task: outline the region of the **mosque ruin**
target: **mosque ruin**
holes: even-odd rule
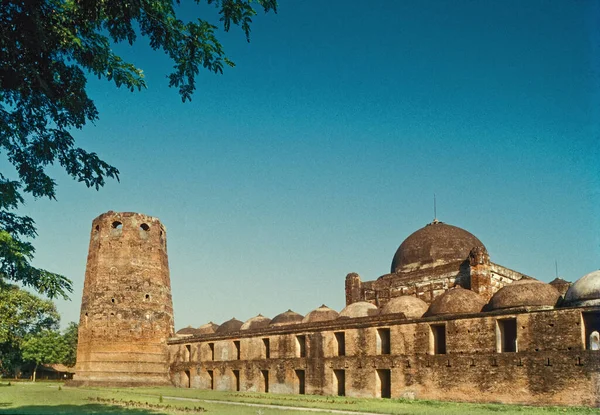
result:
[[[345,281],[346,307],[338,313],[324,305],[303,316],[290,310],[269,319],[260,314],[244,322],[233,319],[218,325],[211,322],[196,328],[189,327],[174,332],[165,228],[158,219],[135,213],[117,213],[110,211],[93,220],[81,311],[77,365],[73,384],[137,386],[173,384],[185,388],[274,393],[334,395],[357,397],[405,398],[556,405],[600,406],[600,270],[588,274],[572,284],[558,278],[548,284],[491,261],[487,249],[479,239],[467,231],[436,220],[405,238],[394,256],[390,273],[368,282],[356,274],[348,274]]]

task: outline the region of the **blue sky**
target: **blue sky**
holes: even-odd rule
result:
[[[391,1],[364,2],[316,1],[281,2],[279,13],[256,16],[249,45],[240,29],[221,35],[228,56],[238,64],[223,75],[201,73],[193,102],[184,104],[165,78],[172,64],[159,52],[150,51],[143,38],[134,48],[119,44],[115,49],[144,70],[149,88],[138,93],[115,89],[110,83],[90,80],[88,89],[100,112],[100,120],[76,134],[79,146],[95,151],[121,170],[121,183],[110,182],[99,193],[75,182],[57,168],[58,201],[29,201],[24,211],[33,216],[38,225],[36,265],[64,274],[74,281],[75,291],[70,302],[57,302],[65,324],[78,318],[91,220],[105,211],[136,211],[159,217],[167,227],[176,328],[237,318],[243,321],[259,313],[271,317],[290,308],[304,314],[324,303],[339,311],[344,305],[344,278],[348,272],[358,272],[365,281],[387,273],[395,251],[404,238],[433,219],[432,196],[437,195],[438,219],[471,231],[487,246],[493,261],[548,282],[554,278],[556,259],[561,276],[572,281],[600,267],[600,42],[600,3],[593,1]],[[218,18],[210,7],[182,9],[185,18],[196,12],[217,24]]]

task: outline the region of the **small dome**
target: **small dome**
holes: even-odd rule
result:
[[[456,286],[433,300],[425,316],[461,314],[477,313],[481,311],[486,303],[484,299],[473,291]]]
[[[494,294],[489,304],[491,310],[505,309],[510,308],[528,306],[555,306],[561,294],[552,285],[533,279],[523,279],[504,286]]]
[[[600,305],[600,270],[597,270],[582,277],[570,286],[565,296],[564,301],[565,305],[584,306],[591,306]]]
[[[289,310],[276,316],[270,321],[270,326],[279,326],[302,323],[303,316],[291,310]]]
[[[263,328],[268,327],[271,321],[272,320],[260,314],[256,316],[249,319],[241,326],[241,330],[250,330]]]
[[[330,308],[325,305],[323,305],[318,308],[310,312],[306,315],[302,321],[302,323],[310,323],[326,321],[334,320],[338,318],[339,314],[334,310]]]
[[[234,318],[230,319],[232,320],[227,321],[222,324],[216,329],[215,333],[222,334],[235,332],[240,330],[240,329],[243,324],[242,322]]]
[[[339,317],[354,318],[372,316],[379,314],[379,310],[374,304],[364,301],[360,301],[351,304],[347,306],[340,312]]]
[[[552,281],[549,284],[556,288],[561,295],[562,296],[564,296],[568,290],[571,284],[572,283],[561,278],[557,277]]]
[[[176,334],[176,335],[181,336],[192,336],[197,334],[197,329],[193,328],[191,325],[177,331]]]
[[[476,247],[485,247],[479,239],[465,230],[442,222],[435,221],[413,233],[403,241],[394,256],[391,267],[391,273],[400,272],[407,272],[453,262],[468,260],[471,250]]]
[[[422,300],[413,296],[406,295],[393,298],[382,308],[381,314],[388,314],[403,313],[405,317],[410,319],[415,318],[421,318],[426,312],[429,306]]]
[[[196,329],[196,333],[199,335],[212,334],[216,332],[216,331],[219,327],[220,326],[212,322],[210,322],[203,325],[202,325]]]

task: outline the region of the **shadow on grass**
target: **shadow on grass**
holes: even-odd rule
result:
[[[79,405],[62,405],[46,406],[42,405],[38,406],[22,406],[2,409],[11,403],[0,403],[0,414],[22,415],[31,414],[93,414],[97,415],[106,414],[121,414],[123,413],[139,415],[150,415],[163,414],[166,412],[159,412],[154,410],[137,408],[126,408],[122,406],[112,405],[93,404]]]

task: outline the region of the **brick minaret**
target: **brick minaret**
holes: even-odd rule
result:
[[[80,315],[76,370],[73,385],[136,385],[169,384],[167,339],[174,334],[172,298],[171,294],[165,228],[158,219],[138,213],[117,213],[110,211],[93,219]]]

